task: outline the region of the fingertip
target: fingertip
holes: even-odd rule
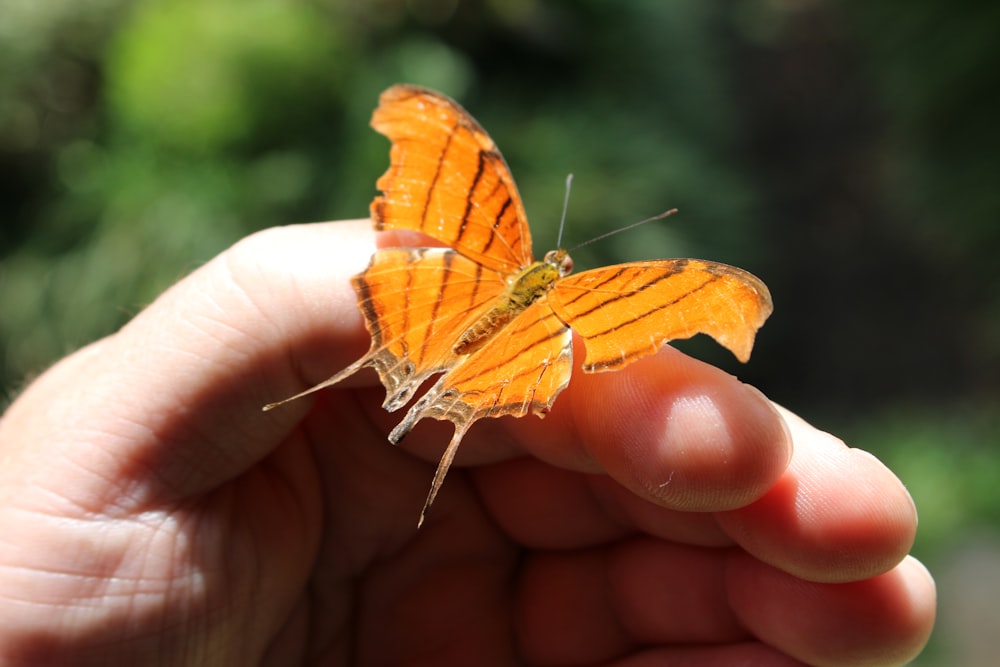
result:
[[[925,625],[932,625],[936,611],[937,592],[935,580],[929,569],[918,559],[908,554],[897,567],[900,573],[902,583],[906,586],[908,598],[914,600],[914,607],[918,616],[925,619]]]
[[[933,580],[924,566],[909,556],[894,568],[879,575],[854,582],[830,583],[807,581],[764,563],[742,552],[734,552],[726,576],[731,606],[745,626],[764,641],[809,664],[824,665],[831,664],[905,664],[918,655],[927,642],[934,625],[936,610],[936,593]]]
[[[906,556],[914,541],[917,524],[916,510],[911,497],[897,477],[878,459],[866,451],[848,447],[836,437],[813,428],[797,417],[782,410],[795,444],[794,455],[785,475],[761,498],[748,506],[716,515],[719,523],[742,547],[758,558],[788,572],[812,581],[833,582],[853,581],[877,575],[893,568]]]

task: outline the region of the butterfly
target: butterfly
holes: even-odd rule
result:
[[[351,280],[372,341],[367,353],[348,367],[310,389],[263,408],[267,410],[341,381],[365,367],[373,366],[386,390],[383,407],[392,412],[407,405],[428,377],[441,376],[410,408],[388,437],[396,445],[423,418],[452,421],[455,432],[440,461],[418,521],[421,525],[441,486],[463,437],[473,423],[485,417],[545,415],[570,379],[572,368],[572,330],[583,338],[586,351],[583,372],[612,371],[657,351],[667,342],[705,332],[744,362],[749,358],[756,333],[773,310],[769,291],[762,281],[742,269],[710,261],[683,259],[631,262],[572,274],[572,260],[563,248],[548,252],[540,262],[533,259],[527,216],[507,164],[492,139],[470,114],[445,95],[413,85],[395,85],[382,93],[370,125],[391,140],[390,166],[375,184],[382,194],[374,198],[370,210],[375,230],[418,230],[446,247],[395,247],[376,250],[367,268]]]

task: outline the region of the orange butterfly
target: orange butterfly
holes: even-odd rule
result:
[[[497,147],[480,125],[454,101],[432,90],[397,84],[382,94],[371,125],[391,140],[390,167],[376,183],[382,194],[370,204],[375,230],[416,230],[436,239],[448,247],[378,249],[366,270],[351,279],[372,340],[368,354],[331,378],[293,397],[265,406],[266,410],[345,379],[363,367],[374,366],[387,392],[383,407],[393,412],[407,404],[427,377],[443,374],[388,435],[395,445],[424,417],[452,421],[456,429],[437,469],[418,524],[423,522],[466,431],[477,419],[507,415],[522,417],[530,411],[542,417],[569,381],[572,368],[572,328],[586,341],[585,372],[614,370],[656,351],[669,340],[707,333],[742,361],[749,359],[755,335],[773,309],[769,292],[760,280],[739,268],[691,258],[627,263],[569,275],[573,265],[565,249],[550,251],[541,262],[533,260],[527,219],[512,176]]]

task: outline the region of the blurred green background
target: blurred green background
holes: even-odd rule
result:
[[[240,1],[0,0],[0,382],[8,398],[54,359],[119,327],[173,281],[253,230],[279,224],[366,216],[376,177],[386,168],[388,143],[367,127],[379,91],[401,80],[435,87],[459,99],[490,131],[512,166],[532,219],[537,253],[554,245],[566,173],[575,173],[566,246],[675,206],[681,214],[576,251],[577,267],[638,258],[692,256],[737,263],[762,277],[773,292],[776,312],[761,332],[752,362],[743,368],[711,343],[695,340],[680,346],[753,382],[778,401],[884,459],[909,485],[922,516],[916,552],[938,576],[942,603],[938,631],[919,665],[994,664],[1000,565],[1000,224],[1000,85],[1000,4],[919,0],[873,3],[824,0],[410,0]]]

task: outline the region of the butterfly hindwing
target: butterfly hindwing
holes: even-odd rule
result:
[[[465,432],[477,420],[488,417],[512,416],[521,417],[531,412],[543,417],[570,380],[572,369],[572,337],[570,331],[542,298],[520,313],[496,335],[474,352],[460,359],[454,367],[443,375],[432,388],[415,402],[399,425],[390,433],[389,440],[396,444],[423,418],[429,417],[454,422],[455,432],[440,461],[420,517],[421,522],[439,490]]]
[[[453,344],[465,329],[483,313],[504,289],[505,283],[502,276],[471,261],[452,250],[441,248],[390,248],[377,251],[366,270],[353,279],[366,325],[372,337],[372,347],[368,354],[369,365],[375,367],[387,392],[385,406],[392,411],[407,403],[425,379],[454,366],[458,360]]]

